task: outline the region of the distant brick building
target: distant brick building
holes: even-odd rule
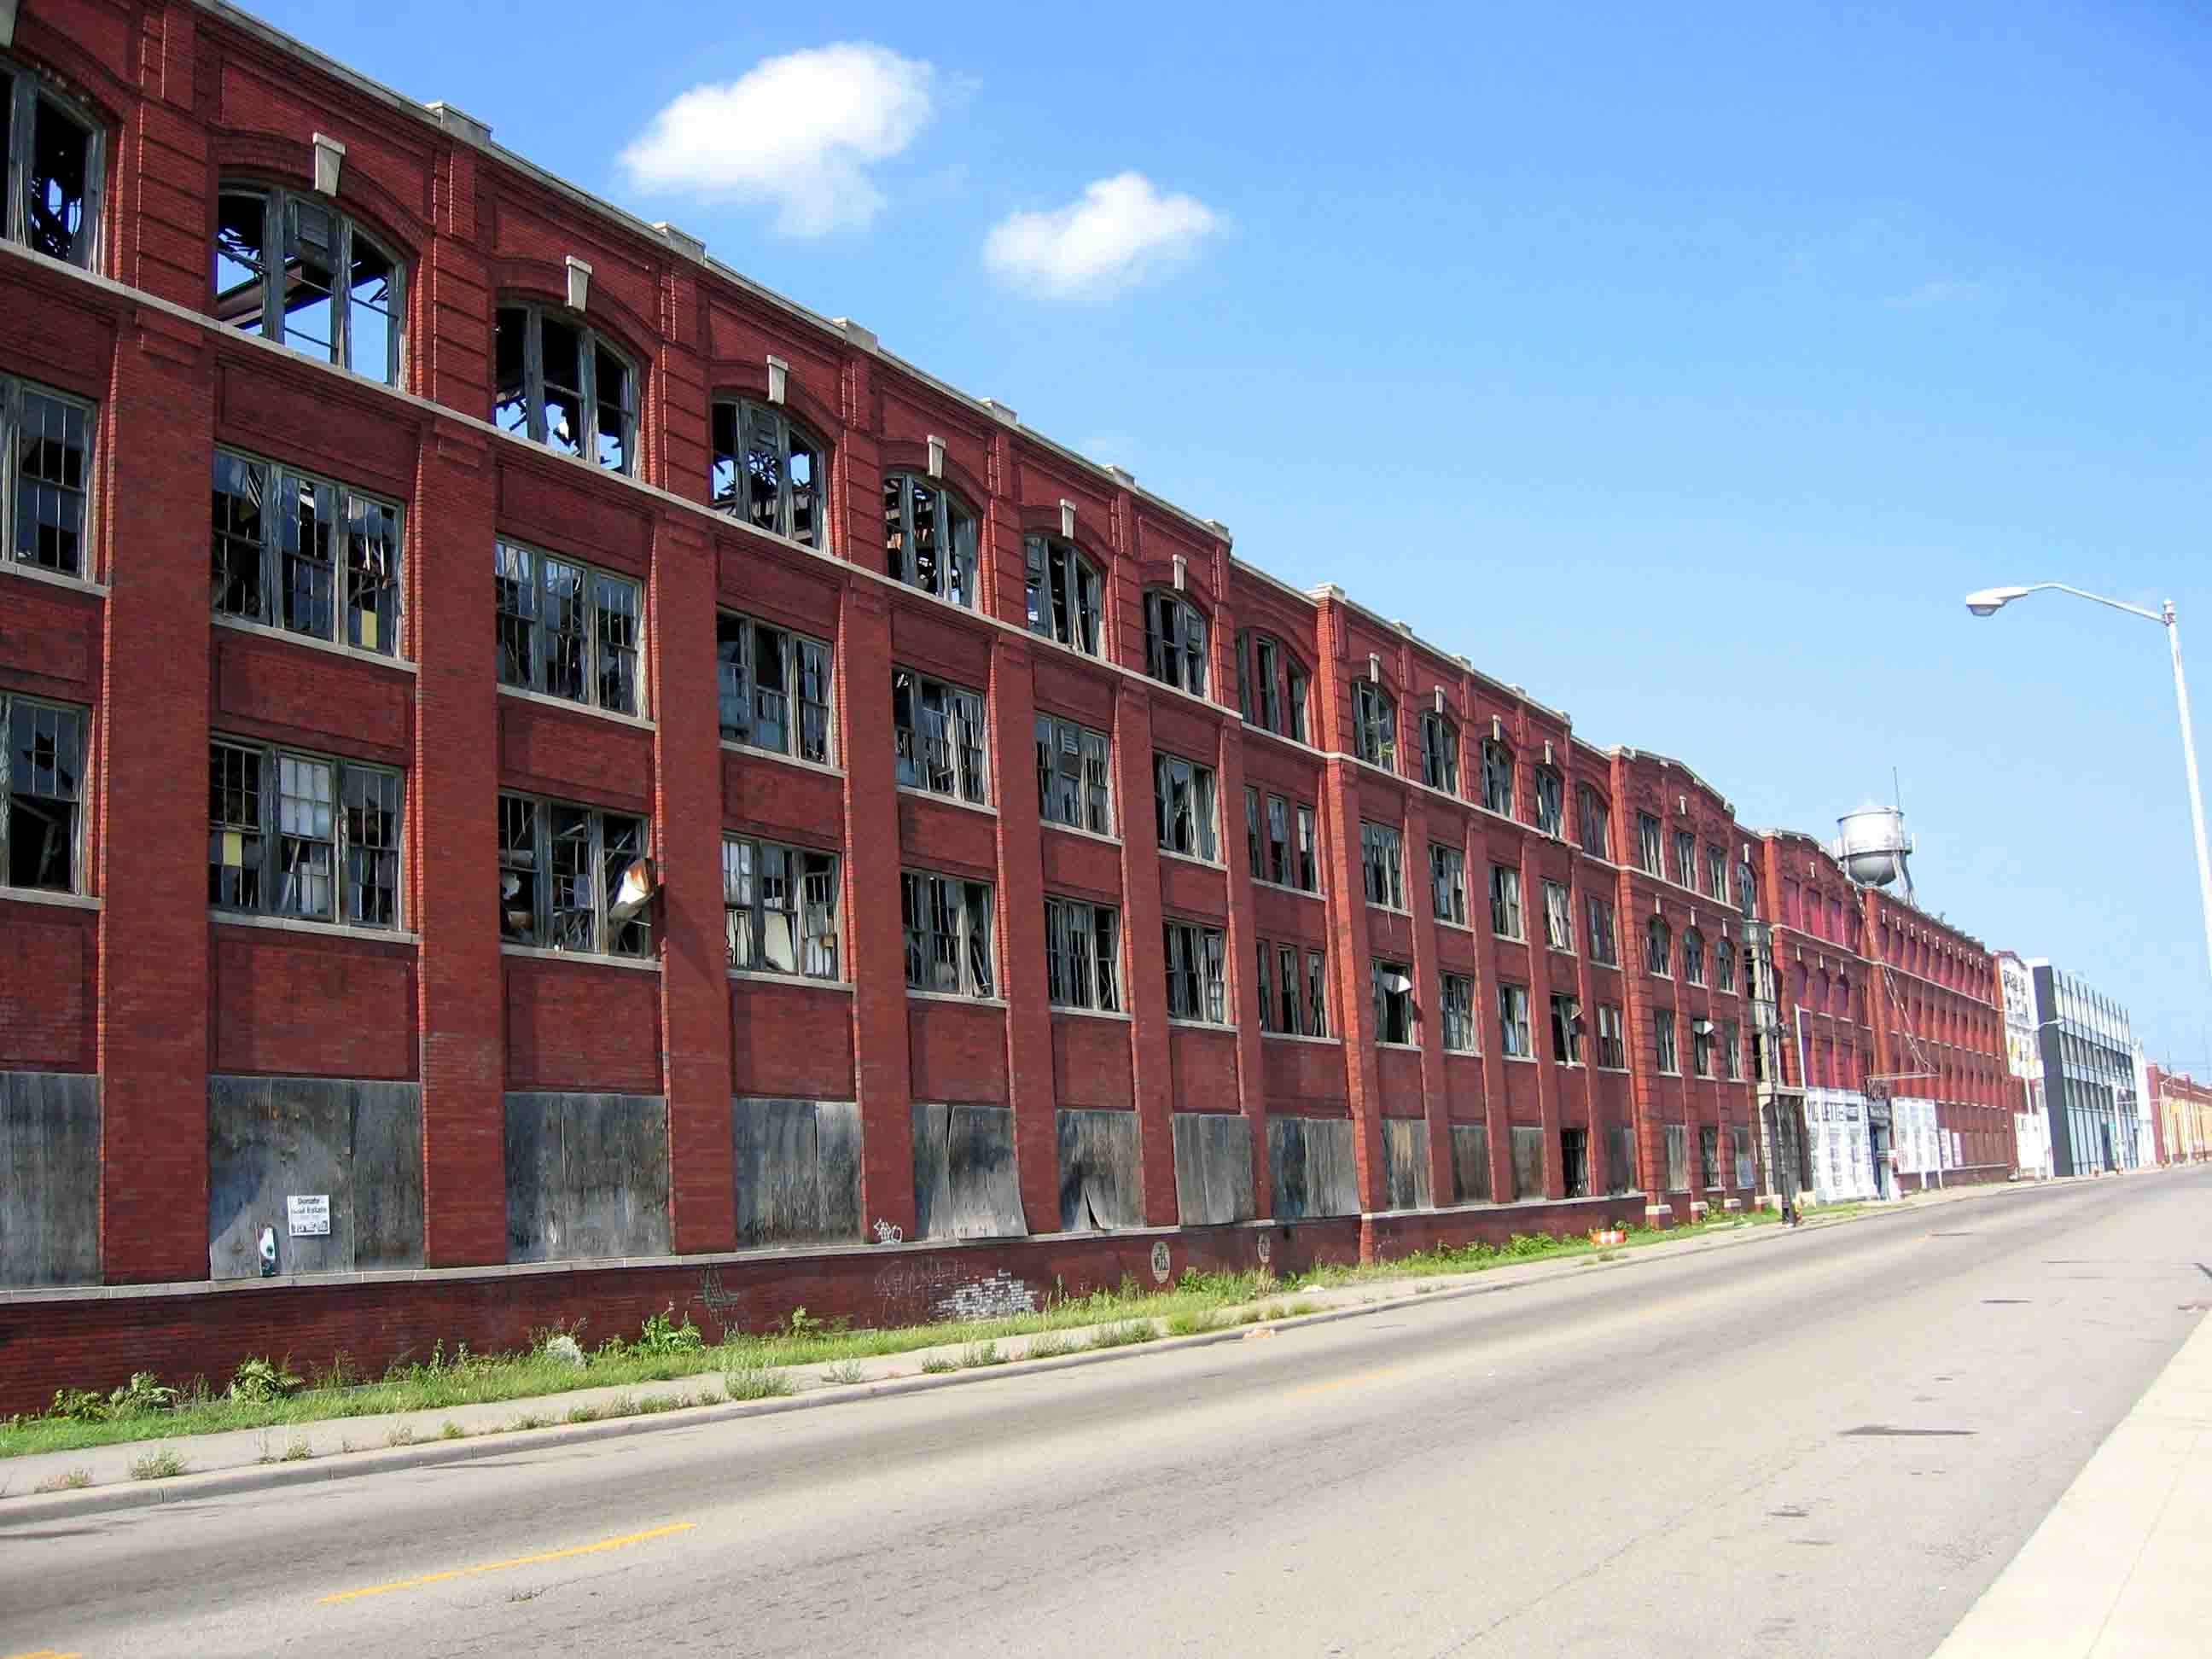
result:
[[[617,1328],[672,1301],[732,1328],[788,1312],[915,1318],[1150,1273],[1339,1258],[1625,1218],[1681,1221],[1759,1193],[1741,921],[1793,877],[1680,762],[1581,741],[1566,715],[1328,588],[1298,592],[1233,555],[1230,534],[889,355],[860,324],[819,317],[501,149],[460,109],[403,99],[218,3],[27,0],[0,15],[0,108],[27,181],[0,227],[0,724],[9,747],[0,928],[0,1166],[24,1173],[0,1199],[0,1410],[137,1368],[216,1373],[247,1351],[380,1360],[441,1337],[490,1346],[566,1316]],[[1983,1118],[1986,953],[1881,894],[1864,897],[1868,945],[1842,937],[1825,867],[1815,913],[1788,917],[1796,1058],[1831,1085],[1903,1068],[1893,1004],[1942,1066],[1939,1109],[1965,1174],[1999,1168]]]
[[[2212,1087],[2185,1073],[2176,1074],[2153,1066],[2147,1067],[2149,1079],[2148,1105],[2159,1127],[2160,1158],[2167,1162],[2198,1162],[2212,1157]]]

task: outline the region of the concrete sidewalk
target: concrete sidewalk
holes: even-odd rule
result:
[[[518,1431],[552,1439],[597,1438],[707,1420],[808,1408],[846,1399],[950,1386],[1004,1373],[1007,1364],[1070,1365],[1129,1358],[1162,1347],[1238,1340],[1246,1333],[1349,1317],[1420,1299],[1488,1294],[1583,1271],[1598,1272],[1787,1237],[1790,1230],[1767,1224],[1638,1247],[1607,1262],[1589,1255],[1548,1258],[1461,1275],[1377,1279],[1343,1287],[1284,1289],[1247,1306],[1284,1308],[1295,1302],[1311,1312],[1238,1325],[1238,1308],[1220,1310],[1220,1329],[1101,1349],[1090,1346],[1100,1327],[1073,1328],[994,1341],[1000,1363],[967,1364],[969,1339],[851,1362],[849,1371],[818,1363],[780,1368],[790,1395],[742,1401],[727,1400],[720,1370],[665,1382],[592,1387],[492,1402],[146,1439],[0,1460],[0,1527],[68,1515],[149,1504],[260,1486],[285,1486],[495,1455]],[[2032,1189],[2027,1182],[1938,1190],[1826,1220],[1817,1208],[1806,1212],[1808,1228],[1903,1214],[1926,1206]],[[167,1452],[184,1461],[182,1474],[149,1479],[132,1473],[139,1460]]]
[[[2117,1425],[2017,1555],[1937,1650],[1937,1659],[2150,1659],[2159,1655],[2197,1659],[2212,1650],[2212,1572],[2207,1572],[2207,1543],[2212,1543],[2212,1319],[2204,1319],[2127,1417]],[[2205,1302],[2212,1305],[2212,1279],[2207,1279]]]

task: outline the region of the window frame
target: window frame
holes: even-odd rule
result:
[[[1693,925],[1685,928],[1680,941],[1682,972],[1686,983],[1702,988],[1707,984],[1705,939],[1702,931]]]
[[[832,643],[741,611],[716,608],[717,715],[720,740],[757,753],[775,754],[826,767],[839,764],[836,717],[836,653]],[[780,721],[784,740],[778,745],[761,742],[758,735],[764,723],[760,703],[764,695],[781,698],[785,708]],[[781,689],[762,687],[760,649],[763,635],[775,639]],[[748,713],[744,727],[732,727],[726,713],[741,695]],[[818,734],[818,753],[807,752],[810,711]],[[732,656],[728,649],[733,638],[743,641],[743,662]],[[818,696],[806,696],[810,677],[818,675]],[[809,664],[810,653],[818,656],[818,663]]]
[[[941,479],[902,468],[886,471],[883,477],[885,573],[902,585],[968,610],[976,610],[982,519],[959,493],[946,487]],[[939,516],[935,585],[922,580],[915,507],[915,491],[923,491],[936,496]],[[963,524],[968,532],[964,544],[960,532]]]
[[[1226,1027],[1231,1025],[1226,1006],[1225,931],[1219,926],[1169,916],[1163,919],[1168,1018],[1172,1020]]]
[[[396,251],[396,244],[374,228],[363,228],[354,212],[326,196],[258,179],[240,178],[219,184],[217,190],[217,233],[211,249],[210,315],[235,331],[264,339],[380,384],[404,388],[407,358],[404,341],[411,261]],[[301,208],[326,216],[331,227],[328,266],[331,275],[331,338],[321,354],[295,343],[282,299],[284,275],[292,262]],[[222,237],[223,198],[258,198],[263,213],[259,279],[261,298],[253,325],[223,312],[226,293],[242,293],[244,283],[227,291],[220,286],[221,266],[225,256]],[[356,240],[363,240],[385,259],[389,272],[385,362],[378,370],[362,368],[354,362],[355,298],[353,250]],[[278,246],[272,255],[269,227],[276,224]]]
[[[255,861],[250,867],[244,860],[209,860],[210,911],[397,935],[406,931],[407,772],[402,768],[351,759],[295,745],[233,737],[215,730],[208,737],[210,777],[210,851],[251,831],[255,842]],[[286,829],[285,763],[325,769],[329,780],[329,835],[294,835]],[[284,887],[295,875],[283,865],[287,841],[329,847],[329,858],[325,877],[330,894],[327,915],[286,906],[279,901]],[[255,823],[216,818],[213,810],[222,790],[215,775],[221,750],[252,757],[258,766]],[[356,777],[390,785],[393,798],[388,805],[371,801],[366,810],[388,813],[392,839],[388,844],[356,845],[350,821],[355,807],[347,787]],[[251,873],[260,896],[252,904],[222,895],[216,884],[218,869]],[[389,891],[390,920],[373,920],[354,902],[360,892]],[[375,858],[389,870],[388,882],[362,881],[354,854]]]
[[[8,159],[0,183],[6,194],[0,204],[0,238],[40,255],[96,274],[103,271],[102,246],[106,230],[105,207],[108,126],[95,110],[58,89],[20,57],[0,52],[0,72],[12,82],[3,107],[0,107],[0,153]],[[85,133],[84,187],[80,227],[66,257],[47,252],[34,242],[28,221],[30,170],[42,104]]]
[[[1595,1062],[1598,1069],[1625,1072],[1628,1069],[1627,1052],[1624,1010],[1620,1004],[1599,1003],[1596,1010]]]
[[[1525,915],[1522,903],[1522,873],[1516,866],[1494,862],[1490,865],[1489,888],[1492,932],[1495,937],[1511,941],[1526,942]]]
[[[95,580],[94,563],[100,406],[96,403],[21,376],[0,372],[0,568],[14,568],[84,582]],[[25,546],[24,505],[27,488],[72,494],[78,503],[73,566],[48,563]],[[23,472],[26,453],[34,442],[42,452],[52,441],[42,432],[33,440],[27,433],[26,401],[33,397],[50,404],[65,419],[60,453],[67,456],[66,417],[73,416],[82,422],[83,442],[76,453],[76,483],[40,477],[27,481]],[[34,526],[46,527],[43,517],[33,517]]]
[[[1577,782],[1577,842],[1584,853],[1612,863],[1610,836],[1610,807],[1600,793],[1591,784]]]
[[[1549,1014],[1554,1060],[1564,1066],[1579,1066],[1583,1065],[1581,998],[1572,994],[1554,992],[1549,996]]]
[[[1024,568],[1027,631],[1095,659],[1103,656],[1101,641],[1105,630],[1105,586],[1099,565],[1071,540],[1041,532],[1029,532],[1024,537]]]
[[[645,398],[635,356],[580,314],[547,302],[520,299],[495,302],[489,422],[502,431],[523,437],[550,452],[625,477],[638,477],[639,410]],[[583,427],[572,450],[556,445],[549,435],[543,331],[548,321],[577,333],[579,386],[572,389],[578,401]],[[502,421],[501,412],[509,401],[502,397],[497,338],[501,314],[520,313],[524,324],[520,396],[524,417],[520,428]],[[601,411],[611,406],[623,417],[621,465],[611,466],[601,457]],[[623,401],[611,405],[601,398],[598,384],[600,352],[611,356],[624,370]]]
[[[1112,785],[1112,743],[1109,734],[1039,708],[1033,724],[1040,823],[1108,837],[1116,836]],[[1068,739],[1074,738],[1075,770],[1067,770]],[[1072,801],[1068,815],[1054,809],[1061,801]]]
[[[1432,904],[1435,919],[1455,926],[1468,927],[1464,851],[1461,848],[1431,841],[1429,847]]]
[[[989,705],[984,693],[894,663],[890,674],[896,787],[977,806],[993,806],[993,768]],[[925,736],[944,744],[942,762],[926,751]],[[933,713],[942,715],[942,733],[930,730],[921,716]],[[899,723],[902,691],[907,704],[907,723]],[[931,709],[931,691],[939,694],[938,708]],[[945,787],[932,781],[941,773],[949,780]]]
[[[1698,872],[1698,838],[1692,830],[1675,830],[1673,836],[1676,884],[1692,892],[1697,890]]]
[[[845,984],[842,915],[843,859],[839,853],[725,831],[721,838],[726,968],[731,972],[771,976],[799,982]],[[780,969],[769,962],[767,854],[773,853],[785,860],[784,885],[788,902],[774,907],[774,914],[789,918],[793,968]],[[817,902],[809,897],[809,885],[823,872],[827,876],[826,930],[817,931],[808,925]],[[740,898],[732,892],[739,872],[733,868],[732,854],[749,850],[753,856],[742,878],[751,891]],[[740,932],[734,921],[741,912],[748,918],[753,961],[738,961]],[[805,965],[824,959],[819,941],[827,939],[827,973]],[[806,860],[826,860],[826,873],[806,868]]]
[[[830,551],[830,525],[834,448],[810,423],[793,416],[786,405],[757,396],[726,392],[711,398],[708,409],[707,503],[711,509],[750,528],[823,552]],[[767,427],[776,461],[776,500],[769,523],[756,517],[746,468],[757,424]],[[814,515],[812,526],[801,533],[798,506],[801,490],[793,477],[793,456],[803,453],[809,458]],[[724,421],[729,422],[730,447],[721,447]],[[726,488],[717,476],[726,464],[730,472]]]
[[[1656,1070],[1662,1075],[1680,1076],[1680,1061],[1675,1012],[1662,1008],[1653,1011]]]
[[[236,495],[223,476],[227,464],[258,476],[261,492],[252,589],[254,609],[246,612],[226,607],[228,568],[210,572],[210,614],[226,620],[268,628],[286,635],[398,660],[406,659],[401,643],[410,618],[404,609],[406,512],[404,504],[386,496],[224,445],[214,452],[210,511],[221,511],[221,498]],[[285,568],[292,555],[285,533],[303,489],[329,495],[329,558],[318,562],[301,557],[302,565],[319,562],[327,567],[330,629],[325,634],[295,624],[292,618],[293,590]],[[361,535],[363,511],[386,515],[389,554],[380,584],[356,586],[357,576],[375,562],[360,556],[360,541],[378,539]],[[210,558],[246,539],[210,522]],[[363,593],[381,594],[381,602],[366,606],[360,603]],[[378,643],[362,643],[364,632],[374,632]],[[360,625],[368,617],[376,621],[373,630]]]
[[[1518,983],[1502,981],[1497,986],[1496,1002],[1501,1025],[1501,1057],[1532,1060],[1535,1058],[1529,1022],[1528,987]]]
[[[1663,827],[1658,818],[1651,814],[1639,811],[1638,815],[1638,868],[1646,874],[1663,879]]]
[[[1542,890],[1545,944],[1548,950],[1571,955],[1575,954],[1575,914],[1571,885],[1547,878],[1540,878]]]
[[[1540,764],[1532,768],[1531,807],[1533,825],[1541,833],[1558,840],[1565,836],[1565,783],[1561,774],[1553,767]]]
[[[1121,1013],[1121,910],[1116,906],[1047,893],[1043,901],[1048,1006],[1061,1011]],[[1075,995],[1079,977],[1084,994]]]
[[[0,895],[44,892],[83,896],[88,890],[88,839],[91,802],[88,786],[95,731],[90,707],[0,690]],[[63,885],[38,881],[26,884],[13,882],[14,836],[17,834],[16,802],[20,799],[68,803],[73,822],[66,852],[67,874]],[[18,756],[15,720],[18,711],[41,712],[67,719],[75,725],[75,755],[64,756],[57,744],[51,758],[57,787],[62,784],[64,767],[74,785],[74,795],[17,789]],[[24,758],[34,779],[40,770],[38,738],[34,722],[31,746]]]
[[[1617,908],[1613,901],[1601,895],[1588,895],[1586,900],[1590,943],[1590,954],[1593,963],[1618,969],[1620,965],[1619,945]]]
[[[654,843],[649,817],[522,791],[501,789],[496,830],[501,882],[501,945],[527,950],[588,957],[653,960],[657,951],[650,921],[643,913],[620,922],[610,921],[608,896],[614,884],[610,860],[619,856],[634,862],[653,858]],[[556,810],[585,815],[587,852],[592,872],[591,944],[583,947],[560,942],[554,921],[556,872],[552,817]],[[531,935],[521,938],[510,930],[508,897],[503,887],[506,871],[526,867],[533,877]],[[509,805],[528,807],[532,814],[531,862],[525,867],[514,862],[509,835]],[[611,819],[637,826],[638,848],[607,850],[608,826]]]
[[[1395,774],[1397,768],[1398,710],[1395,700],[1376,680],[1356,678],[1352,684],[1354,750],[1358,758]]]
[[[1482,738],[1480,751],[1480,805],[1486,810],[1509,818],[1515,816],[1515,757],[1510,746],[1493,738]]]
[[[1647,919],[1645,933],[1645,965],[1647,973],[1654,976],[1670,978],[1674,976],[1674,939],[1671,927],[1662,915],[1655,914]]]
[[[1440,974],[1440,1012],[1441,1046],[1443,1052],[1474,1054],[1480,1054],[1480,1024],[1475,1010],[1475,976],[1448,971]]]
[[[1364,819],[1361,823],[1361,848],[1364,890],[1369,904],[1399,912],[1406,911],[1402,877],[1402,829]]]
[[[1168,750],[1155,750],[1153,764],[1158,847],[1164,852],[1216,866],[1223,864],[1218,778],[1214,768]],[[1181,815],[1174,805],[1176,768],[1188,769],[1189,845],[1177,845],[1176,824]]]
[[[1277,636],[1261,630],[1243,629],[1235,635],[1239,714],[1246,722],[1304,744],[1309,741],[1308,703],[1312,678],[1299,659]]]
[[[647,583],[643,579],[502,536],[495,536],[495,626],[499,641],[495,659],[495,678],[500,685],[579,707],[642,720],[649,717],[646,695],[649,666],[647,658]],[[551,595],[546,568],[549,562],[579,571],[584,649],[577,678],[586,695],[574,697],[549,687],[551,655],[544,645],[548,636],[559,637],[545,611]],[[622,707],[603,702],[605,649],[604,618],[619,611],[603,611],[600,583],[624,586],[635,594],[635,640],[628,676],[630,706]],[[532,562],[529,586],[532,601],[527,613],[504,609],[501,584],[509,581],[506,554],[525,554]],[[526,623],[530,629],[528,682],[520,683],[507,676],[512,653],[505,636],[508,622]]]
[[[1411,963],[1370,957],[1370,994],[1376,1044],[1417,1048],[1419,1044],[1420,1015],[1414,993]]]
[[[988,1001],[1001,1000],[997,987],[1002,982],[995,954],[995,892],[993,884],[933,871],[901,868],[901,894],[904,975],[908,994]],[[949,941],[956,984],[941,984],[933,969],[945,961],[946,953],[937,947],[939,940]],[[949,933],[937,924],[948,919],[951,926]],[[917,902],[917,894],[927,899],[927,906]]]
[[[1200,698],[1208,696],[1210,625],[1206,615],[1181,592],[1153,588],[1144,592],[1143,609],[1146,672],[1151,678]]]
[[[1460,734],[1458,726],[1442,712],[1431,708],[1422,712],[1420,732],[1422,780],[1425,785],[1457,796],[1459,788],[1459,763]]]

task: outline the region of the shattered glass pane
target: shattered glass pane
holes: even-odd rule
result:
[[[534,629],[538,610],[536,573],[532,555],[529,550],[501,542],[495,546],[495,606],[499,682],[526,690],[534,687]]]
[[[556,950],[593,951],[598,948],[597,908],[594,902],[595,884],[591,851],[592,815],[586,810],[555,803],[547,806],[550,836],[550,926],[547,945]]]
[[[328,210],[309,203],[293,202],[290,206],[291,225],[280,283],[285,343],[328,362],[337,360],[333,296],[339,222]]]
[[[611,897],[618,890],[624,872],[648,851],[644,822],[641,818],[608,814],[604,818],[603,833],[605,891]],[[650,927],[645,911],[628,920],[612,925],[605,949],[611,954],[641,957],[650,953]]]
[[[751,624],[742,618],[720,613],[717,617],[717,647],[720,737],[732,742],[751,743],[752,738],[750,656]]]
[[[836,858],[827,854],[805,853],[804,859],[801,896],[804,951],[801,971],[811,976],[834,980],[839,976],[839,942],[836,924],[837,884]]]
[[[526,347],[530,314],[521,308],[502,307],[496,312],[494,340],[495,387],[492,421],[501,430],[528,436],[530,408],[527,383]]]
[[[813,547],[823,545],[821,495],[823,459],[817,447],[793,433],[787,466],[791,491],[791,522],[788,533],[795,540]]]
[[[788,637],[781,630],[756,624],[754,644],[754,743],[760,747],[781,752],[787,750]]]
[[[229,744],[216,744],[210,747],[210,903],[217,907],[253,909],[261,908],[261,831],[262,826],[261,753]]]
[[[623,713],[637,713],[638,659],[641,627],[639,588],[636,583],[611,575],[595,576],[595,609],[599,629],[599,706]]]
[[[284,479],[287,509],[277,522],[280,542],[283,623],[288,629],[320,639],[333,637],[335,566],[334,556],[335,507],[332,487],[288,474]]]
[[[398,337],[394,314],[398,295],[395,263],[356,228],[352,234],[348,317],[349,366],[357,372],[392,385],[398,381]]]
[[[349,497],[347,536],[349,605],[348,642],[361,648],[392,654],[397,651],[400,529],[397,507],[357,495]]]
[[[276,908],[283,914],[329,920],[332,913],[335,821],[332,769],[328,763],[289,755],[278,756],[278,792],[281,876]]]
[[[26,387],[21,391],[21,421],[16,445],[16,518],[14,554],[18,560],[50,570],[82,575],[89,416],[77,405]]]
[[[788,854],[780,847],[763,845],[760,849],[759,887],[763,933],[763,965],[772,971],[795,972],[798,966],[796,896],[788,866]]]
[[[710,465],[710,501],[716,508],[734,513],[738,506],[737,489],[739,411],[737,404],[720,401],[712,407],[712,458]]]
[[[603,467],[625,474],[631,470],[634,422],[630,371],[622,358],[602,345],[594,349],[594,389],[597,403],[595,440],[597,462]]]
[[[343,823],[346,856],[346,914],[343,919],[357,926],[391,927],[397,925],[399,844],[401,815],[400,780],[396,775],[364,768],[349,767],[343,775]]]
[[[544,580],[541,596],[544,659],[544,692],[575,702],[587,702],[586,661],[587,649],[586,573],[581,567],[548,557],[543,561]]]
[[[744,474],[745,517],[756,527],[782,534],[787,526],[784,506],[785,460],[782,423],[773,413],[751,405],[745,405],[745,445],[742,459]]]
[[[262,513],[266,485],[265,470],[258,465],[219,451],[213,462],[211,546],[211,598],[216,613],[254,621],[264,617],[261,562],[264,532]]]
[[[973,608],[975,603],[975,578],[978,538],[977,521],[974,516],[948,497],[945,503],[951,527],[945,597],[963,606]]]
[[[94,228],[88,215],[92,137],[89,130],[46,98],[33,100],[33,135],[24,173],[26,240],[33,249],[64,261],[89,267]]]
[[[570,325],[543,319],[540,323],[542,386],[544,401],[544,442],[568,454],[580,454],[584,433],[584,407],[581,392],[582,347],[579,331]]]
[[[5,838],[6,864],[0,878],[11,886],[73,891],[79,809],[84,716],[76,711],[18,702],[10,707],[8,738],[9,799],[7,814],[0,819],[0,837]]]
[[[887,574],[896,580],[912,584],[915,582],[904,501],[908,480],[898,474],[886,474],[883,482],[882,506]]]
[[[829,758],[830,657],[827,648],[816,641],[800,641],[796,642],[799,673],[799,752],[802,758],[826,763]]]
[[[218,319],[251,335],[268,334],[264,228],[266,201],[258,194],[225,192],[219,198],[215,268],[216,314]]]

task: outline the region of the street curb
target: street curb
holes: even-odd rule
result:
[[[863,1399],[896,1397],[1006,1377],[1133,1359],[1160,1352],[1240,1341],[1252,1330],[1294,1330],[1394,1310],[1413,1304],[1433,1304],[1505,1293],[1553,1281],[1585,1266],[1614,1269],[1684,1258],[1793,1235],[1794,1230],[1771,1223],[1726,1237],[1702,1240],[1659,1255],[1649,1246],[1608,1262],[1582,1255],[1534,1265],[1548,1269],[1502,1283],[1474,1283],[1405,1292],[1369,1302],[1182,1336],[1160,1336],[1117,1347],[861,1383],[829,1385],[806,1395],[691,1407],[599,1421],[477,1433],[462,1439],[323,1455],[294,1463],[261,1465],[0,1500],[0,1536],[15,1527],[40,1522],[477,1461],[526,1448],[557,1448],[674,1428],[697,1426],[811,1410]],[[1823,1220],[1809,1216],[1805,1226],[1816,1229],[1911,1215],[1911,1208],[1903,1206]],[[1962,1193],[1962,1199],[2051,1187],[2054,1182],[1990,1184]],[[495,1403],[527,1410],[530,1396]],[[161,1443],[185,1449],[191,1437],[170,1437]],[[271,1433],[295,1426],[272,1424]],[[710,1382],[720,1373],[701,1372]]]

